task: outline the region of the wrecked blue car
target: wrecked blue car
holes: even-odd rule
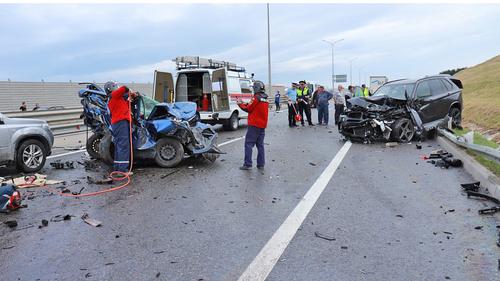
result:
[[[221,152],[216,145],[217,134],[211,126],[200,122],[195,103],[189,102],[167,103],[161,103],[140,94],[132,103],[132,112],[134,159],[154,159],[157,165],[164,167],[175,167],[183,160],[184,156],[201,157],[210,161],[215,161]],[[92,83],[87,83],[86,88],[79,91],[79,95],[84,110],[82,116],[84,124],[94,133],[88,138],[86,148],[91,158],[100,159],[109,164],[113,163],[114,147],[112,140],[110,116],[107,104],[108,97],[102,88]]]

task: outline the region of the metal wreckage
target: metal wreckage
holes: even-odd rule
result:
[[[419,93],[419,86],[422,81],[430,81],[426,78],[417,81],[401,80],[390,82],[379,88],[372,97],[357,97],[348,99],[349,107],[342,115],[338,127],[339,131],[345,138],[355,142],[368,143],[393,140],[406,144],[416,138],[422,140],[426,137],[434,137],[437,127],[460,127],[461,118],[462,98],[461,92],[462,86],[460,80],[444,76],[438,76],[432,79],[444,84],[440,79],[450,81],[450,91],[444,91],[440,97],[437,91],[425,95]],[[429,91],[433,89],[429,86]]]

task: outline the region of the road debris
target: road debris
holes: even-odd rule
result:
[[[164,179],[170,176],[171,175],[172,175],[178,172],[180,170],[175,170],[171,172],[161,176],[161,177],[159,178]]]
[[[386,145],[386,147],[395,147],[399,145],[397,142],[388,142],[384,145]]]
[[[480,182],[479,181],[477,182],[462,184],[461,185],[462,188],[467,191],[473,191],[477,192],[479,190],[480,186]]]
[[[53,168],[58,169],[73,169],[75,168],[74,161],[70,161],[62,162],[59,160],[55,161],[50,163],[50,164]]]
[[[484,227],[482,226],[477,226],[475,227],[474,228],[474,229],[479,230],[480,230]]]
[[[60,184],[64,182],[65,181],[57,180],[48,180],[46,175],[40,174],[36,174],[34,175],[20,177],[12,179],[12,181],[17,188],[22,188],[39,187],[49,185]]]
[[[41,223],[42,224],[37,227],[40,229],[44,227],[47,227],[49,223],[49,221],[45,219],[42,219]]]
[[[17,220],[10,220],[2,222],[10,228],[14,228],[18,226]]]
[[[313,166],[317,166],[318,165],[312,162],[309,162],[309,165]]]
[[[422,149],[422,145],[420,144],[416,144],[416,148],[418,149]]]
[[[423,156],[422,159],[425,160],[432,159],[437,159],[428,161],[427,162],[439,167],[448,169],[450,167],[461,167],[463,166],[463,162],[459,159],[452,156],[454,155],[442,149],[440,150],[435,150],[431,152],[429,156]]]
[[[335,238],[334,237],[322,234],[320,232],[316,231],[315,230],[314,234],[316,237],[329,241],[334,241],[337,239]]]
[[[114,179],[106,177],[102,179],[96,179],[89,176],[87,176],[87,182],[90,184],[99,184],[97,185],[106,184],[112,184]]]
[[[83,213],[85,214],[81,217],[84,222],[95,227],[98,227],[102,225],[102,222],[98,220],[90,218],[88,214],[87,213]]]

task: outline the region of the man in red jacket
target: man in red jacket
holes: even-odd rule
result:
[[[118,87],[117,83],[113,81],[107,81],[104,86],[105,90],[109,97],[108,106],[111,116],[111,126],[115,150],[114,161],[114,171],[120,171],[118,172],[128,173],[130,161],[130,130],[131,114],[129,104],[129,99],[134,99],[137,95],[137,93],[131,91],[125,86]]]
[[[268,117],[268,106],[267,95],[265,92],[265,86],[263,82],[259,81],[255,81],[253,85],[254,95],[250,103],[238,103],[239,107],[248,113],[248,126],[245,141],[245,153],[244,164],[239,168],[242,170],[250,170],[252,167],[252,151],[254,146],[256,146],[258,151],[257,162],[257,169],[263,169],[265,165],[265,157],[264,146],[265,128],[267,127]]]

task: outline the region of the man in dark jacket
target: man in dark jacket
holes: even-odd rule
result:
[[[318,121],[318,125],[322,125],[323,124],[327,126],[328,126],[329,118],[329,100],[332,99],[333,95],[329,92],[325,91],[323,86],[319,86],[318,89],[317,93]]]
[[[249,103],[243,103],[239,102],[238,104],[240,108],[248,113],[248,126],[245,138],[245,151],[244,164],[239,168],[242,170],[250,170],[252,167],[252,151],[254,146],[256,146],[258,151],[257,162],[257,169],[263,169],[265,165],[265,157],[264,146],[265,128],[267,127],[268,117],[268,106],[267,95],[265,92],[265,87],[263,82],[259,81],[255,81],[253,85],[254,95],[252,99]]]

